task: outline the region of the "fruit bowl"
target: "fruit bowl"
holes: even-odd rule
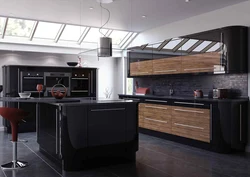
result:
[[[71,67],[77,66],[78,62],[67,62],[68,67],[69,66],[73,66]]]
[[[30,98],[31,94],[32,93],[18,93],[21,99],[22,98],[27,98],[25,99]]]

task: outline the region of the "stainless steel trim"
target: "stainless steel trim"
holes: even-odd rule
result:
[[[123,98],[121,99],[127,100],[131,100],[140,101],[140,99],[132,98]]]
[[[88,80],[88,78],[70,78],[73,80]]]
[[[62,130],[61,125],[62,127],[61,123],[62,125],[62,106],[60,106],[58,107],[59,115],[59,157],[62,158],[62,149],[61,151],[62,143]]]
[[[89,97],[92,93],[90,93],[91,91],[91,82],[90,84],[91,81],[92,80],[88,79],[88,90],[90,90],[90,92],[88,94]],[[92,77],[91,76],[90,72],[89,74],[88,72],[88,78]]]
[[[166,103],[169,101],[157,100],[153,100],[147,99],[144,101],[153,102]]]
[[[88,90],[71,90],[71,92],[75,93],[88,92]]]
[[[213,134],[213,120],[212,122],[213,118],[213,108],[211,103],[210,106],[210,140],[214,139],[212,138]]]
[[[135,72],[137,74],[144,74],[145,73],[145,74],[150,72]]]
[[[56,154],[58,154],[58,125],[59,127],[58,120],[58,109],[56,109]]]
[[[175,111],[188,112],[197,113],[204,114],[204,112],[202,111],[189,110],[183,109],[174,109]]]
[[[209,67],[210,68],[192,68],[184,69],[184,71],[192,71],[195,70],[193,71],[198,70],[203,70],[210,69],[214,69],[214,66],[213,68]]]
[[[43,77],[38,77],[32,76],[34,77],[23,77],[23,79],[43,79]]]
[[[36,133],[37,140],[38,142],[38,137],[39,135],[38,136],[39,128],[39,110],[40,112],[39,108],[39,104],[37,102],[36,105]]]
[[[167,121],[163,121],[149,118],[143,118],[147,120],[163,123],[166,123],[167,125]]]
[[[18,67],[18,93],[20,93],[20,69]],[[5,78],[4,79],[5,81]]]
[[[93,77],[94,73],[93,75],[93,70],[91,70],[91,94],[93,94]]]
[[[204,130],[204,128],[202,127],[193,126],[184,124],[174,123],[175,125],[180,126],[192,128],[201,129],[199,130]]]
[[[112,108],[108,109],[94,109],[90,110],[93,112],[102,111],[118,111],[125,110],[125,108]]]
[[[173,72],[178,71],[176,69],[174,70],[167,70],[155,71],[153,72]]]
[[[155,106],[144,106],[147,108],[151,108],[160,109],[167,110],[168,108],[161,107]]]
[[[240,103],[240,141],[242,141],[242,105]]]
[[[200,103],[196,103],[182,102],[175,102],[173,103],[180,104],[193,105],[199,105],[203,106],[205,104]]]

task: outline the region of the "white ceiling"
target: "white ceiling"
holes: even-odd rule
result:
[[[107,26],[109,28],[139,32],[169,23],[181,20],[204,13],[242,2],[248,0],[192,0],[190,3],[186,3],[185,0],[117,0],[113,3],[103,5],[111,11],[111,19]],[[94,0],[0,0],[0,16],[8,16],[47,21],[65,23],[89,26],[94,26],[99,27],[101,24],[101,11],[98,3]],[[107,13],[103,10],[103,23],[107,17]],[[141,15],[146,15],[148,18],[142,18]],[[90,11],[89,7],[94,7],[94,9]]]

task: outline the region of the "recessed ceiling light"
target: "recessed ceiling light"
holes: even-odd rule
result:
[[[190,2],[190,0],[185,0],[186,3]]]
[[[147,16],[146,15],[142,15],[142,18],[146,18]]]
[[[93,7],[89,7],[90,11],[91,10],[95,9]]]

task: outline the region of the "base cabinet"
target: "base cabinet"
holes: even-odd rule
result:
[[[210,143],[210,118],[211,120],[210,114],[210,110],[201,108],[192,108],[177,106],[171,106],[165,105],[155,104],[139,103],[139,127],[157,131],[171,134],[188,138],[205,142]]]

